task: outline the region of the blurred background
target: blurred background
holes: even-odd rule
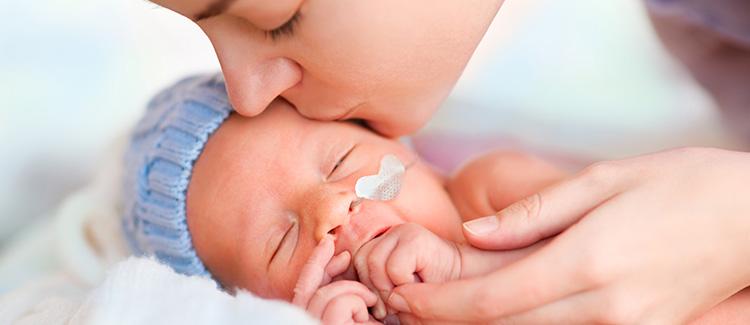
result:
[[[631,0],[508,0],[491,29],[496,37],[470,64],[462,82],[420,137],[439,140],[447,134],[458,140],[495,135],[543,151],[555,152],[585,162],[619,157],[684,145],[707,145],[735,148],[741,144],[723,130],[711,100],[666,53],[653,33],[640,2]],[[218,64],[207,38],[189,20],[142,0],[72,1],[38,0],[3,3],[4,18],[0,22],[0,215],[0,246],[52,212],[64,197],[87,182],[104,156],[118,154],[107,150],[113,140],[128,130],[149,98],[161,88],[188,74],[218,70]]]

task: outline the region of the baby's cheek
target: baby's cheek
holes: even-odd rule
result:
[[[255,294],[263,298],[272,299],[278,299],[286,301],[291,301],[293,297],[293,290],[301,268],[293,267],[290,265],[274,268],[270,268],[266,274],[258,277],[254,282],[260,282],[257,290],[250,290]]]
[[[302,242],[295,252],[294,255],[289,263],[278,263],[277,268],[268,275],[268,279],[273,283],[274,292],[276,292],[274,299],[282,299],[286,301],[291,301],[294,294],[294,289],[296,285],[303,267],[310,257],[313,248],[310,243],[314,243],[314,239],[310,238],[307,240],[301,240]]]
[[[295,260],[289,262],[283,261],[279,263],[275,263],[269,266],[264,262],[247,260],[244,267],[239,267],[237,277],[241,281],[233,286],[249,291],[262,298],[271,299],[277,299],[289,301],[293,298],[293,291],[301,266],[298,266]]]
[[[407,222],[417,223],[440,236],[446,239],[454,241],[462,241],[461,222],[459,215],[451,200],[439,179],[432,172],[422,168],[415,168],[406,172],[401,192],[393,203]]]

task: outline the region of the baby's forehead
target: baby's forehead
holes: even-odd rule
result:
[[[312,120],[302,115],[291,105],[283,101],[275,101],[262,113],[253,117],[248,117],[233,113],[225,124],[237,124],[242,126],[227,127],[223,124],[218,130],[231,128],[231,131],[223,131],[234,133],[241,138],[252,136],[259,137],[258,141],[271,141],[274,136],[280,137],[287,141],[294,140],[294,137],[322,137],[319,141],[325,141],[327,137],[345,136],[352,133],[359,133],[364,132],[377,137],[382,137],[368,127],[363,120],[328,121]]]
[[[360,146],[363,155],[370,150],[379,150],[388,140],[381,138],[353,122],[337,122],[313,121],[301,116],[292,106],[279,104],[271,106],[260,115],[253,117],[245,117],[235,113],[230,116],[208,141],[195,166],[191,187],[210,188],[215,192],[234,191],[232,197],[242,197],[246,201],[258,199],[266,201],[276,193],[284,193],[289,184],[302,184],[306,181],[319,180],[340,157],[354,146],[363,142],[371,143],[366,146]]]
[[[214,176],[214,186],[220,186],[223,174],[236,179],[249,179],[255,184],[266,185],[299,173],[304,173],[324,162],[332,152],[347,143],[359,140],[367,131],[347,122],[329,122],[313,121],[301,116],[294,108],[288,105],[273,105],[260,115],[253,117],[245,117],[234,113],[223,123],[207,142],[196,166],[196,172],[200,174],[207,173]]]

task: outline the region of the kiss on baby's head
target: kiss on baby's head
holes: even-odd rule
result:
[[[376,174],[383,156],[392,155],[405,162],[415,161],[415,155],[398,141],[384,138],[354,123],[313,121],[303,118],[285,101],[276,101],[261,115],[249,119],[232,113],[222,78],[217,76],[187,78],[154,98],[133,134],[126,158],[124,230],[136,254],[152,255],[182,273],[192,275],[210,275],[227,288],[244,288],[264,297],[291,299],[292,291],[300,271],[318,241],[326,234],[334,234],[337,252],[348,251],[353,254],[366,242],[395,225],[410,222],[417,223],[447,239],[460,241],[460,219],[439,177],[419,161],[411,165],[403,178],[403,189],[395,199],[386,202],[368,201],[356,205],[355,182],[363,176]]]

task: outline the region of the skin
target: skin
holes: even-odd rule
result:
[[[372,1],[296,0],[234,0],[220,15],[196,20],[215,0],[156,0],[154,2],[194,20],[211,40],[220,62],[232,104],[241,115],[253,116],[263,111],[277,95],[293,104],[301,114],[312,119],[329,120],[363,119],[375,130],[389,136],[408,134],[424,124],[452,88],[502,3],[498,0],[436,1],[423,0],[405,1],[394,0]],[[300,15],[291,31],[273,39],[267,32],[284,25],[296,12]],[[457,19],[456,11],[469,18]]]
[[[743,194],[750,179],[750,154],[704,148],[669,151],[631,159],[599,163],[564,181],[516,203],[492,216],[465,225],[465,235],[474,245],[496,249],[515,249],[551,236],[556,236],[547,246],[508,267],[477,278],[443,284],[409,284],[395,289],[388,302],[396,310],[414,314],[417,318],[477,322],[501,321],[513,323],[570,323],[663,324],[684,323],[696,318],[726,299],[733,296],[719,312],[740,319],[747,309],[746,293],[734,295],[750,283],[750,274],[745,264],[750,252],[750,231],[746,211],[750,211],[750,203]]]
[[[417,161],[409,168],[403,180],[404,191],[394,200],[386,202],[365,201],[351,210],[351,203],[356,200],[354,185],[358,178],[377,173],[380,160],[385,154],[394,154],[403,162],[415,161],[416,157],[400,143],[381,137],[356,124],[311,121],[302,117],[283,101],[276,101],[262,115],[248,119],[234,114],[212,135],[195,165],[187,196],[188,224],[196,250],[210,271],[227,287],[245,288],[264,297],[291,300],[292,292],[300,271],[316,244],[327,234],[336,236],[336,254],[346,251],[353,255],[365,242],[393,225],[409,222],[419,223],[444,238],[462,242],[459,216],[443,186],[442,180],[421,162]],[[278,244],[288,231],[280,249],[270,261]],[[347,156],[332,173],[335,165],[343,156]]]
[[[196,251],[210,271],[225,287],[247,289],[263,297],[291,300],[320,319],[338,323],[342,320],[371,323],[367,307],[373,307],[380,320],[386,315],[384,300],[393,287],[418,274],[423,281],[440,282],[484,274],[517,260],[542,246],[508,252],[487,252],[463,244],[460,222],[499,208],[498,202],[512,202],[565,175],[551,165],[524,155],[509,153],[493,153],[467,164],[446,182],[398,142],[380,136],[356,124],[340,122],[319,122],[303,118],[284,101],[279,100],[259,116],[252,118],[233,115],[212,135],[195,165],[187,196],[188,224]],[[403,190],[395,200],[385,202],[365,201],[352,209],[354,183],[360,177],[376,173],[381,156],[389,153],[394,154],[404,161],[411,161],[404,177]],[[488,184],[504,184],[510,190],[472,191],[451,197],[450,193],[482,182]],[[285,236],[283,243],[272,259],[277,243]],[[455,208],[458,203],[466,210],[461,216]],[[385,261],[395,259],[401,262],[386,265]],[[345,156],[334,172],[332,167]]]
[[[508,297],[506,303],[512,306],[517,300],[529,297],[528,292],[543,294],[555,286],[550,283],[525,288],[523,292],[514,291],[511,281],[525,285],[524,280],[531,276],[523,266],[533,257],[546,252],[550,248],[545,246],[565,239],[565,233],[552,240],[535,241],[545,229],[529,228],[525,231],[516,231],[530,221],[539,219],[526,215],[522,217],[502,215],[500,228],[507,232],[501,236],[509,247],[526,247],[522,249],[515,248],[507,251],[483,251],[464,244],[452,245],[414,224],[402,224],[366,244],[356,253],[354,260],[361,282],[371,291],[362,291],[362,284],[340,295],[331,295],[326,289],[328,281],[309,288],[323,287],[314,296],[331,304],[330,316],[356,320],[356,313],[349,313],[333,308],[341,305],[340,299],[352,299],[352,292],[359,292],[356,302],[347,305],[351,309],[363,314],[367,310],[364,306],[374,306],[374,313],[380,320],[386,311],[379,312],[377,303],[367,304],[373,297],[361,292],[376,292],[381,298],[392,302],[392,288],[415,283],[415,273],[421,282],[433,284],[461,280],[473,287],[473,293],[450,289],[443,297],[440,291],[416,292],[418,302],[426,302],[443,307],[459,305],[453,309],[460,318],[467,314],[459,309],[486,298],[482,295],[497,291],[482,286],[490,279],[499,280],[500,269],[507,271],[504,275],[513,274],[508,283],[496,283],[504,286],[508,292],[497,296]],[[507,211],[517,210],[518,206],[510,205],[521,197],[545,187],[544,193],[555,190],[556,186],[549,186],[567,175],[548,163],[519,153],[497,152],[482,156],[469,162],[449,179],[448,188],[455,203],[463,206],[462,216],[468,219],[510,206]],[[567,302],[556,302],[546,310],[534,310],[494,320],[511,323],[641,323],[642,319],[618,317],[633,317],[629,308],[619,313],[615,308],[627,308],[627,302],[618,302],[614,296],[603,296],[609,299],[598,306],[603,309],[595,318],[586,312],[573,313],[565,309]],[[693,324],[746,323],[750,318],[746,311],[750,304],[750,289],[735,294],[701,315]],[[581,252],[583,257],[565,255],[553,256],[560,261],[550,272],[559,275],[562,270],[575,271],[575,276],[585,277],[597,273],[597,267],[580,262],[581,258],[591,258],[586,253],[597,250],[588,249]],[[409,313],[399,313],[400,323],[441,323],[446,317],[421,318]],[[334,259],[324,259],[305,268],[322,270],[327,264],[329,272],[336,273],[333,265],[341,262]],[[584,245],[593,249],[608,243],[593,237]],[[672,286],[681,282],[657,280],[648,285],[655,286],[661,285]],[[672,323],[674,319],[647,319],[642,322]],[[693,295],[683,293],[679,303],[692,302]],[[699,268],[715,269],[725,263],[716,262]],[[668,245],[669,239],[661,246],[673,250],[684,242]],[[479,319],[455,318],[462,321],[487,322],[491,319]],[[313,296],[314,289],[301,290],[303,296]],[[709,246],[704,246],[719,260],[723,259]],[[621,258],[629,258],[628,254],[620,253]],[[566,311],[563,315],[549,311]],[[314,279],[321,280],[321,275],[314,275]],[[649,255],[644,250],[638,256]],[[570,270],[570,265],[582,267]],[[674,256],[678,261],[685,256]],[[522,241],[535,244],[527,246]],[[659,258],[657,253],[651,258]]]
[[[649,322],[648,314],[635,314],[615,296],[618,281],[638,281],[652,287],[662,284],[692,299],[673,301],[660,300],[661,304],[700,303],[687,293],[691,287],[711,287],[713,278],[671,276],[699,268],[719,276],[733,267],[733,257],[744,252],[722,252],[709,245],[694,251],[695,256],[707,255],[713,263],[689,264],[696,258],[674,257],[684,269],[664,269],[665,276],[679,281],[665,281],[646,277],[625,279],[606,273],[623,267],[586,264],[607,251],[603,248],[621,241],[597,234],[590,223],[607,215],[578,220],[567,202],[548,201],[564,186],[601,186],[599,193],[607,194],[603,174],[609,166],[596,166],[527,199],[505,206],[560,180],[565,174],[540,160],[513,153],[493,153],[471,161],[445,182],[419,161],[410,167],[404,179],[404,190],[393,202],[366,202],[349,211],[355,179],[376,172],[380,158],[387,152],[411,162],[415,156],[396,141],[389,140],[353,123],[326,123],[304,119],[286,103],[278,100],[263,114],[254,118],[233,116],[210,138],[194,169],[187,200],[188,223],[198,255],[225,287],[247,289],[263,297],[285,299],[307,308],[314,316],[336,323],[341,321],[374,322],[366,311],[372,306],[380,318],[385,315],[385,303],[406,322],[441,320],[485,321],[494,320],[526,322],[566,321]],[[587,278],[598,286],[589,296],[614,302],[596,306],[599,314],[571,313],[566,308],[587,300],[566,301],[566,295],[541,312],[532,306],[536,299],[556,299],[557,281],[531,285],[526,279],[534,276],[536,263],[547,263],[551,259],[559,261],[554,269],[544,268],[558,277]],[[499,229],[494,243],[511,250],[506,252],[484,251],[462,244],[460,222],[500,209]],[[676,244],[660,246],[672,251],[694,240],[701,242],[730,242],[730,247],[741,247],[747,230],[708,220],[699,229],[683,228],[684,236],[664,241]],[[716,303],[733,296],[701,318],[700,322],[743,319],[749,300],[747,291],[735,295],[729,286],[715,292]],[[478,296],[504,301],[509,314],[487,314],[501,309],[482,310],[467,320],[465,311],[477,307]],[[657,172],[668,182],[683,179],[698,182],[713,179],[708,175],[696,174],[694,170],[708,170],[685,165],[689,178],[681,178],[678,169],[669,173]],[[682,154],[702,155],[704,164],[713,165],[726,151],[683,151],[669,154],[676,159]],[[647,254],[657,260],[664,252],[651,252],[641,248],[638,255],[619,254],[623,264],[638,268],[637,260]],[[308,266],[317,243],[331,237],[330,253]],[[574,246],[579,232],[594,232],[583,235],[589,249],[572,256],[564,252]],[[623,235],[665,230],[647,228],[628,230],[629,222],[618,227]],[[273,262],[267,263],[275,247],[288,229],[292,229]],[[328,173],[355,143],[355,148],[332,175]],[[319,269],[325,276],[307,276],[300,276],[306,269]],[[356,268],[361,283],[347,280],[347,273]],[[552,219],[552,211],[567,211],[569,219]],[[499,293],[484,286],[489,282],[507,289]],[[732,269],[738,284],[748,274]],[[418,274],[427,284],[415,284],[411,274]],[[374,237],[376,230],[391,227],[383,236]],[[720,186],[744,185],[744,178]],[[559,233],[550,243],[538,240]],[[717,166],[716,172],[724,172],[733,166]],[[482,237],[467,231],[466,236],[473,240]],[[662,155],[655,155],[652,162],[656,168]],[[688,320],[657,318],[667,322]],[[387,262],[393,259],[401,260],[400,265]],[[435,284],[451,280],[445,287]],[[442,314],[428,314],[437,308]],[[610,199],[604,206],[618,202]],[[589,212],[597,215],[599,207]]]
[[[554,240],[546,251],[529,258],[524,280],[512,281],[504,270],[495,277],[422,288],[433,301],[424,302],[408,292],[419,285],[402,287],[402,293],[417,315],[453,319],[507,317],[514,313],[527,312],[526,320],[556,320],[563,315],[580,315],[585,320],[667,322],[689,319],[750,284],[750,276],[736,270],[745,270],[749,245],[733,231],[750,228],[749,206],[727,200],[746,190],[735,181],[744,180],[748,169],[746,154],[693,149],[688,151],[639,157],[625,164],[600,163],[589,170],[606,170],[605,177],[589,171],[559,185],[555,191],[537,194],[499,213],[512,225],[501,230],[472,233],[468,225],[464,235],[476,246],[502,250],[524,245],[540,234],[561,234],[566,239]],[[389,136],[406,134],[421,126],[449,91],[500,6],[501,1],[418,1],[235,0],[224,14],[198,21],[216,49],[229,89],[231,100],[239,114],[256,115],[279,95],[290,102],[305,116],[320,120],[364,119],[376,130]],[[161,0],[156,2],[192,19],[211,5],[207,0]],[[509,296],[471,296],[464,309],[441,309],[459,294],[486,294],[481,288],[504,294],[508,285],[526,299]],[[302,13],[296,33],[274,40],[263,33],[283,25],[299,8]],[[566,265],[566,281],[548,265],[557,265],[570,255],[584,260]],[[695,268],[717,257],[703,248],[709,242],[721,256],[719,265]],[[680,286],[651,285],[658,279],[677,279]],[[674,175],[684,175],[688,165],[702,177],[682,179]],[[579,276],[591,264],[603,274]],[[600,241],[600,250],[588,252],[591,239]],[[545,284],[541,294],[527,288]],[[713,165],[704,165],[704,156],[712,156]],[[587,295],[565,295],[575,290],[585,291]],[[639,217],[640,228],[631,223],[633,215]],[[595,302],[617,301],[603,308]],[[695,293],[685,302],[685,292]],[[684,237],[685,229],[696,236]],[[518,310],[507,309],[516,302]]]

